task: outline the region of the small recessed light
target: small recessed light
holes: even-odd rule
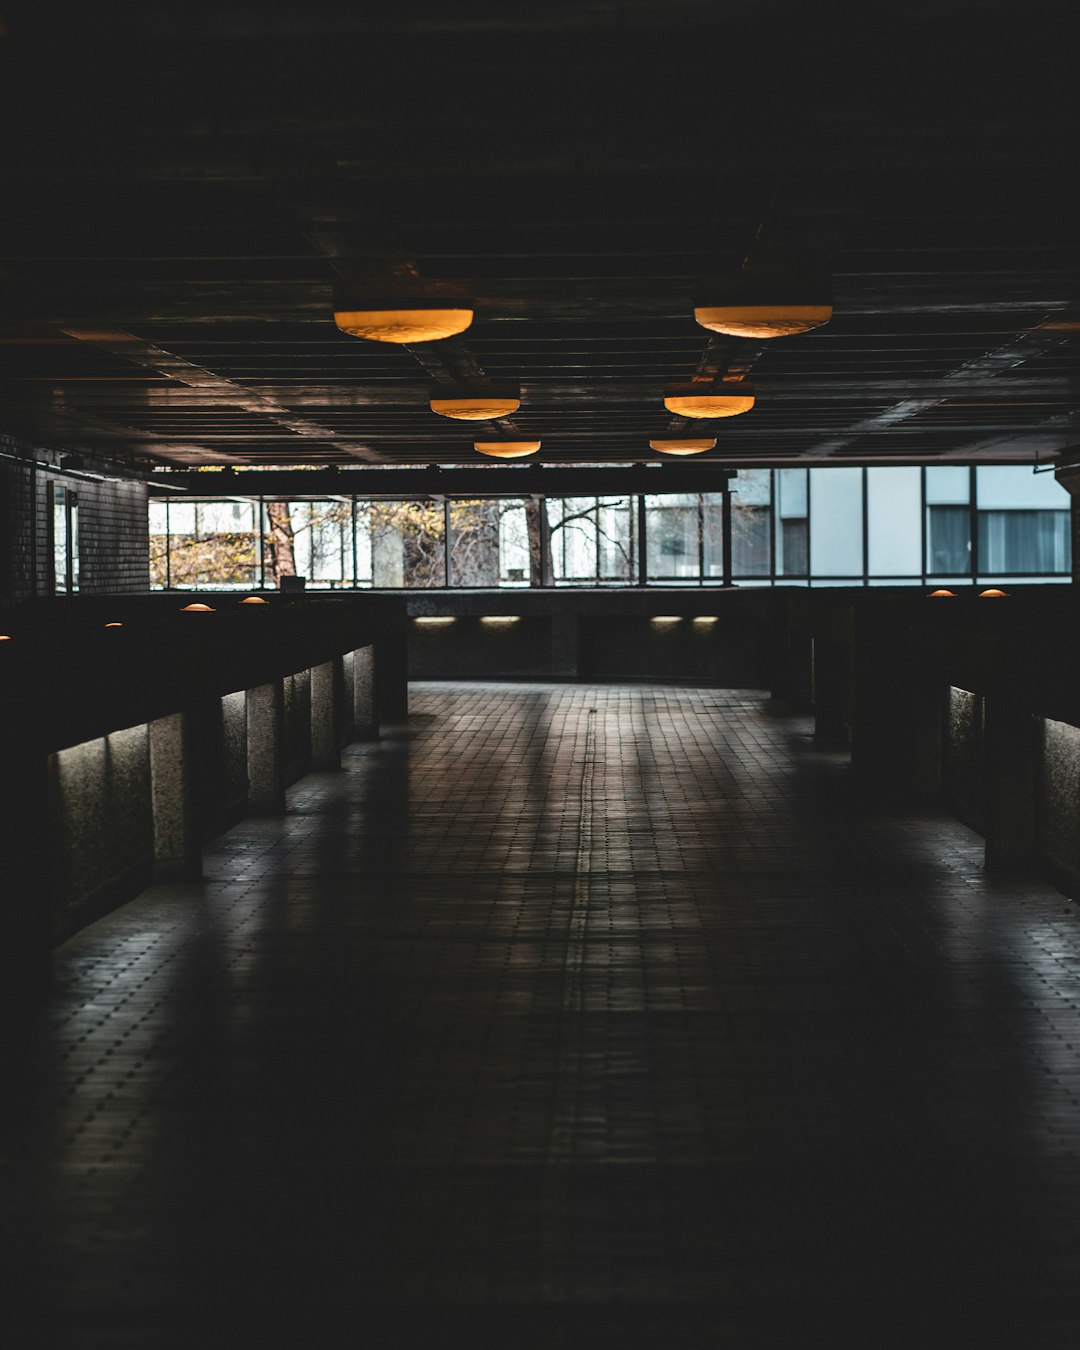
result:
[[[414,624],[419,626],[434,627],[441,627],[450,625],[456,622],[456,616],[418,616],[413,619]]]
[[[512,625],[520,621],[520,616],[514,615],[500,615],[496,616],[481,616],[481,624],[493,627],[503,627]]]
[[[119,621],[110,621],[103,626],[107,629],[112,628],[120,628],[124,625]]]
[[[683,616],[653,616],[650,621],[653,625],[662,626],[667,626],[679,623],[682,621]]]
[[[718,616],[695,616],[692,621],[695,625],[708,626],[718,622]]]

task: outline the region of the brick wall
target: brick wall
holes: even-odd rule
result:
[[[0,434],[0,601],[15,602],[52,593],[49,547],[48,484],[51,480],[77,491],[79,508],[80,588],[85,594],[148,590],[149,558],[146,485],[140,482],[83,479],[64,474],[58,468],[60,452],[34,447]]]

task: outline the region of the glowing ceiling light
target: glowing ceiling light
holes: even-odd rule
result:
[[[480,453],[496,458],[509,459],[524,457],[532,454],[540,449],[541,441],[529,441],[475,442],[474,449]]]
[[[443,339],[459,334],[469,327],[475,314],[471,309],[453,308],[399,309],[335,310],[333,319],[339,328],[350,335],[372,340],[402,344],[418,343]]]
[[[664,406],[670,412],[677,415],[695,419],[707,419],[734,416],[747,412],[754,406],[755,400],[753,394],[703,394],[701,395],[672,395],[664,397]]]
[[[832,305],[785,305],[781,304],[751,305],[734,305],[698,307],[694,310],[695,320],[702,326],[712,331],[732,336],[753,339],[769,339],[800,334],[811,330],[829,321],[833,312]]]
[[[520,399],[511,397],[487,397],[464,396],[451,398],[431,398],[430,403],[431,410],[440,415],[460,420],[488,420],[513,414],[520,408]]]
[[[650,448],[661,453],[682,456],[704,453],[716,447],[716,438],[709,439],[665,438],[649,440]]]

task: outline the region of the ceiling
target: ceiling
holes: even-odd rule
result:
[[[0,429],[42,445],[78,448],[126,465],[477,465],[473,436],[540,438],[545,464],[627,464],[656,459],[648,439],[688,430],[660,405],[666,387],[688,381],[705,390],[741,371],[753,382],[758,404],[745,416],[692,426],[718,443],[705,459],[719,465],[1049,460],[1080,443],[1080,211],[1070,190],[1078,151],[1067,6],[1040,0],[884,7],[734,0],[445,0],[395,4],[68,3],[0,3],[0,97],[8,130],[0,150]],[[765,343],[714,338],[691,315],[733,272],[776,261],[831,277],[835,317],[815,332]],[[334,285],[468,301],[477,317],[461,338],[403,348],[346,337],[332,322]],[[492,380],[521,386],[522,406],[511,422],[480,428],[434,416],[427,399],[440,384],[482,391]]]

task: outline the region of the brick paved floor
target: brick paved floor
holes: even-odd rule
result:
[[[60,949],[56,991],[41,1019],[8,1038],[4,1146],[12,1344],[60,1347],[357,1346],[595,1347],[856,1345],[1070,1347],[1080,1343],[1080,917],[1053,888],[984,877],[979,837],[948,819],[880,812],[851,792],[845,759],[813,750],[805,723],[777,716],[752,692],[643,687],[421,685],[409,725],[347,752],[344,773],[312,775],[292,789],[286,818],[246,821],[208,848],[204,887],[156,887]]]

